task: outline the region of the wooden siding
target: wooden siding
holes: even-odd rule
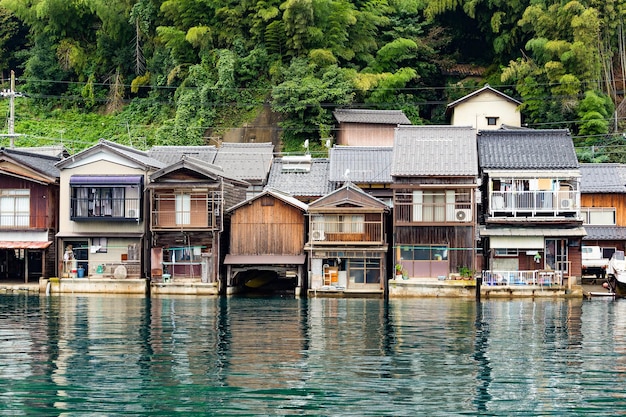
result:
[[[607,208],[614,207],[616,210],[616,226],[626,226],[626,195],[622,194],[610,194],[607,193],[603,194],[581,194],[581,207],[586,208]]]
[[[250,204],[239,207],[233,213],[230,220],[230,254],[235,255],[297,255],[303,253],[305,220],[303,212],[299,209],[271,196],[264,196],[254,200]]]
[[[49,204],[54,204],[54,202],[50,202],[58,187],[54,185],[49,186],[9,176],[0,177],[2,184],[0,188],[5,189],[17,189],[21,190],[28,189],[30,192],[30,217],[29,226],[20,228],[33,229],[39,229],[43,230],[54,226],[55,222],[55,217],[50,218]]]
[[[469,267],[473,269],[474,261],[474,248],[475,244],[474,235],[475,230],[473,226],[440,226],[426,226],[422,227],[395,227],[395,247],[405,245],[409,246],[430,245],[440,245],[449,247],[448,260],[450,266],[449,273],[456,273],[460,267]]]
[[[337,145],[364,146],[393,146],[395,134],[395,129],[396,125],[382,124],[352,123],[341,123],[337,135]]]

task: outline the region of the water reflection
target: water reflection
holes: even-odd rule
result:
[[[539,300],[489,301],[438,300],[291,299],[203,298],[40,297],[1,295],[0,300],[0,408],[4,415],[187,415],[417,415],[596,415],[618,414],[625,410],[626,338],[626,301]]]

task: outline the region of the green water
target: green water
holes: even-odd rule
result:
[[[626,414],[626,300],[528,300],[476,302],[452,299],[382,300],[339,299],[239,298],[181,298],[153,299],[118,297],[53,297],[0,294],[0,416],[225,416],[238,415],[409,416],[494,415],[500,416],[607,415]]]

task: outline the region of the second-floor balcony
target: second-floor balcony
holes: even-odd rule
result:
[[[312,224],[309,237],[309,242],[314,245],[351,244],[381,244],[385,241],[383,233],[383,225],[381,221],[372,221],[358,220],[359,216],[347,216],[351,219],[339,220],[314,221]]]
[[[86,198],[73,198],[71,202],[71,211],[70,215],[72,220],[77,221],[137,221],[141,219],[141,198],[94,198],[88,197]]]
[[[159,193],[153,198],[151,214],[151,230],[204,230],[211,231],[218,230],[220,225],[221,200],[219,192],[203,192],[201,193]]]
[[[576,191],[538,191],[494,191],[489,196],[489,213],[490,217],[527,217],[531,216],[574,217],[578,217],[580,212],[580,193]]]

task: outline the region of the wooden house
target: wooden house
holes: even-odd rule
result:
[[[477,187],[478,169],[475,129],[467,127],[439,126],[405,126],[397,127],[391,174],[393,178],[394,204],[393,229],[394,233],[394,257],[396,265],[410,278],[448,278],[451,274],[466,273],[475,270],[474,250],[476,242],[475,224],[476,214],[476,201],[475,192]]]
[[[294,155],[275,158],[268,176],[267,188],[279,191],[292,196],[297,199],[307,204],[327,194],[332,191],[329,179],[329,160],[326,158],[312,158],[311,155]]]
[[[104,278],[144,278],[148,276],[149,261],[148,257],[149,243],[145,241],[146,233],[146,222],[149,216],[145,206],[144,187],[150,174],[165,165],[151,157],[145,152],[102,139],[96,144],[56,164],[60,171],[59,230],[57,234],[59,277],[80,277],[81,270],[85,277]]]
[[[36,281],[41,277],[56,276],[56,252],[55,237],[58,227],[59,171],[55,165],[61,158],[54,156],[47,156],[18,149],[0,148],[0,282],[10,280],[19,280],[25,282]]]
[[[386,256],[388,251],[387,236],[385,226],[389,208],[381,201],[363,191],[352,183],[346,183],[344,186],[309,204],[308,239],[305,249],[309,256],[309,290],[316,291],[324,290],[339,291],[346,293],[361,293],[383,295],[388,271]]]
[[[361,146],[393,146],[394,136],[394,129],[399,125],[410,125],[411,122],[401,110],[382,110],[360,109],[336,109],[333,114],[338,124],[336,131],[336,144],[340,145]]]
[[[230,217],[230,240],[229,251],[224,260],[228,285],[234,293],[237,289],[272,290],[283,290],[294,291],[299,296],[306,278],[305,269],[305,253],[304,248],[307,205],[295,198],[274,190],[266,189],[265,191],[226,210]]]
[[[366,192],[391,206],[393,195],[391,185],[393,181],[391,175],[391,164],[393,153],[393,146],[347,146],[335,145],[329,152],[329,179],[333,190],[342,187],[345,183],[350,182]]]
[[[583,246],[600,246],[605,257],[609,259],[616,250],[622,251],[626,250],[626,165],[614,163],[589,163],[580,165],[581,177],[581,213],[586,234],[583,238]]]
[[[503,126],[521,127],[521,114],[519,110],[521,102],[487,85],[447,105],[446,114],[449,119],[451,124],[455,126],[471,126],[478,130],[488,130],[499,129]]]
[[[478,147],[482,185],[481,191],[484,216],[479,230],[485,258],[485,270],[490,276],[506,277],[527,283],[536,278],[537,270],[543,274],[557,272],[551,278],[559,279],[570,276],[581,276],[581,239],[587,233],[582,225],[580,183],[581,173],[571,137],[567,130],[530,130],[515,130],[481,131],[478,136]]]
[[[225,228],[224,209],[244,200],[249,183],[228,176],[218,167],[184,155],[179,161],[158,170],[150,175],[147,186],[149,205],[149,226],[151,237],[151,277],[153,281],[175,282],[180,283],[189,282],[218,283],[220,275],[220,263],[223,258],[222,238]]]

